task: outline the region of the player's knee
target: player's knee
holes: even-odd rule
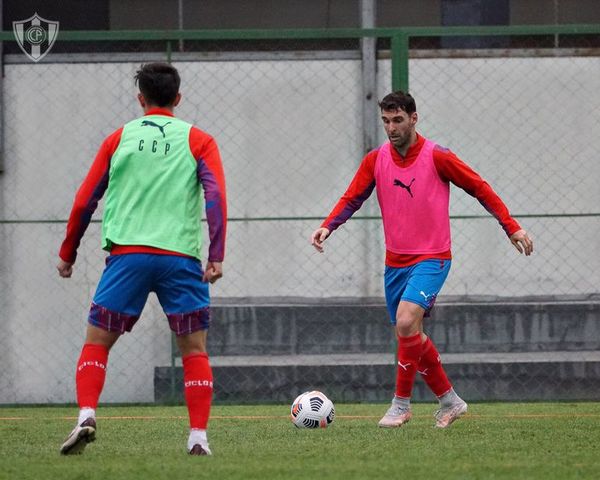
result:
[[[421,309],[406,305],[401,304],[397,311],[396,318],[396,331],[399,336],[409,336],[414,334],[419,331],[422,317]]]
[[[396,331],[399,336],[409,336],[413,334],[418,331],[418,321],[414,317],[410,315],[402,314],[399,312],[396,318]]]
[[[175,337],[182,356],[191,355],[201,353],[207,353],[206,347],[207,339],[207,330],[203,330],[199,331],[196,331],[189,334],[182,335]]]
[[[110,350],[114,344],[120,337],[121,333],[107,330],[88,324],[87,329],[85,343],[90,344],[94,344],[101,345],[105,347]]]

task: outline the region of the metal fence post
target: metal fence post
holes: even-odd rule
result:
[[[377,98],[376,92],[377,88],[377,74],[376,37],[361,37],[361,62],[362,86],[363,151],[365,153],[375,148],[377,133],[377,118],[375,114]],[[361,0],[361,24],[362,28],[373,28],[375,25],[375,4],[374,0]]]
[[[399,90],[408,91],[409,85],[409,35],[405,33],[400,33],[393,36],[391,41],[392,79],[392,90],[394,91]]]

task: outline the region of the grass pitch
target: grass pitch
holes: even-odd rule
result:
[[[414,416],[410,423],[398,429],[379,429],[376,424],[388,405],[336,404],[336,421],[327,430],[298,430],[289,422],[289,406],[214,406],[208,433],[213,457],[192,457],[186,454],[187,414],[184,407],[162,407],[144,406],[99,408],[97,440],[88,446],[83,455],[62,457],[58,453],[60,445],[75,423],[76,408],[0,408],[0,479],[170,479],[318,479],[429,479],[600,479],[600,403],[531,403],[527,404],[470,404],[469,413],[446,430],[433,429],[434,404],[418,404],[413,407]]]

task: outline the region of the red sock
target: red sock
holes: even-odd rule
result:
[[[397,357],[398,361],[397,368],[396,396],[406,398],[411,398],[412,390],[422,349],[422,343],[421,334],[418,333],[408,337],[398,337],[398,348]]]
[[[80,408],[97,408],[99,398],[102,391],[105,379],[108,356],[109,351],[105,346],[96,344],[84,344],[77,364],[76,377],[76,383],[77,401]]]
[[[184,394],[188,409],[190,421],[190,428],[206,430],[210,412],[213,390],[213,377],[207,353],[201,353],[184,356],[182,360],[184,375]]]
[[[436,396],[439,397],[448,392],[452,387],[441,362],[440,356],[435,346],[431,340],[428,337],[423,346],[422,355],[418,366],[418,370],[425,382]]]

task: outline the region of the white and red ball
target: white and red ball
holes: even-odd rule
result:
[[[303,393],[296,398],[292,404],[291,409],[291,420],[297,428],[326,428],[333,422],[335,415],[335,409],[332,401],[325,395],[321,392],[317,391],[309,391]]]

